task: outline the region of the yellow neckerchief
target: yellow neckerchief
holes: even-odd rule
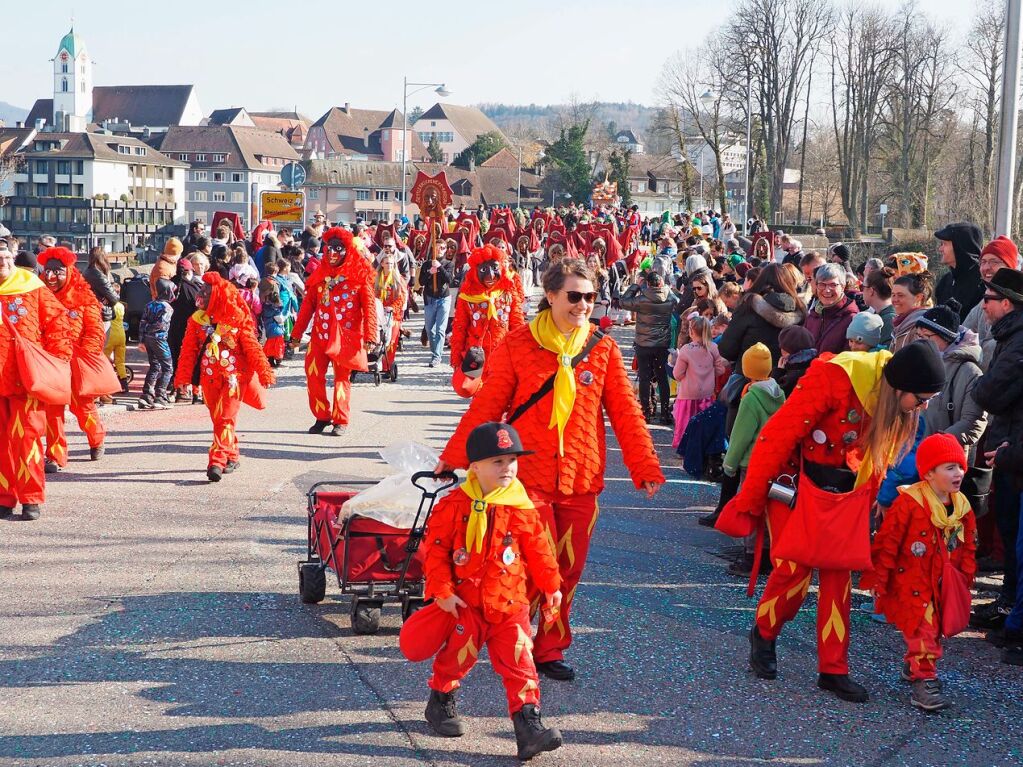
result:
[[[393,270],[386,275],[386,277],[383,281],[380,279],[384,276],[382,270],[376,274],[375,286],[377,297],[383,299],[382,291],[386,290],[392,286],[394,281],[394,274]]]
[[[573,409],[576,395],[576,382],[572,367],[572,359],[582,351],[588,338],[589,327],[577,327],[567,339],[554,322],[550,309],[546,309],[538,313],[529,324],[530,331],[539,345],[555,355],[558,364],[554,384],[554,397],[549,428],[557,426],[559,442],[559,455],[564,456],[563,436],[565,427]]]
[[[932,524],[943,533],[946,544],[954,533],[961,542],[965,542],[965,528],[962,524],[962,519],[972,510],[965,495],[960,492],[952,493],[953,513],[949,516],[944,504],[943,505],[927,481],[921,481],[911,485],[898,487],[898,491],[909,496],[922,506],[929,510]]]
[[[872,417],[876,407],[879,391],[879,384],[885,366],[892,356],[891,352],[884,350],[876,352],[857,352],[849,351],[841,353],[830,359],[828,363],[837,365],[842,368],[849,378],[855,393],[868,415]],[[871,457],[867,449],[862,457],[854,487],[860,487],[872,478],[873,472]],[[885,463],[890,463],[898,446],[896,446]]]
[[[468,294],[460,293],[458,297],[471,304],[480,304],[487,301],[487,317],[495,320],[498,316],[497,305],[497,301],[503,294],[503,290],[496,289],[490,292],[486,292],[479,294]]]
[[[0,286],[0,295],[16,295],[26,293],[46,286],[41,279],[33,273],[20,267],[16,267],[11,274]]]
[[[209,316],[204,309],[198,309],[191,315],[192,319],[202,326],[207,326],[211,324]]]
[[[219,342],[227,337],[234,329],[233,327],[219,322],[215,327],[211,335],[208,349],[213,357],[219,358],[220,355]]]
[[[471,500],[471,511],[466,529],[466,549],[471,552],[474,548],[477,553],[481,552],[488,528],[487,510],[489,505],[501,505],[524,509],[531,509],[535,507],[530,500],[523,485],[517,478],[507,487],[499,487],[489,493],[484,494],[473,472],[469,471],[466,480],[460,487]]]

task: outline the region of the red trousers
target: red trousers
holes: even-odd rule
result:
[[[63,467],[67,465],[68,459],[67,441],[64,427],[65,419],[65,408],[61,406],[46,405],[45,409],[46,419],[46,458]],[[86,435],[90,448],[98,447],[103,444],[106,433],[94,398],[80,399],[73,393],[70,409],[77,420],[79,427]]]
[[[20,397],[0,397],[0,437],[3,441],[0,450],[0,506],[14,507],[19,503],[41,504],[45,499],[45,478],[42,449],[42,439],[46,426],[45,407],[35,399]]]
[[[317,420],[328,420],[335,424],[347,425],[349,421],[351,392],[350,374],[352,370],[334,364],[319,346],[311,343],[306,353],[305,368],[310,409]],[[334,379],[334,390],[332,398],[328,400],[326,392],[327,365],[333,365]]]
[[[203,396],[213,424],[213,441],[209,450],[208,466],[225,467],[228,462],[239,460],[238,442],[236,432],[236,422],[241,403],[240,390],[231,393],[227,380],[221,377],[203,378],[202,384]]]
[[[545,525],[549,541],[558,561],[563,599],[558,618],[549,624],[540,619],[532,656],[536,662],[546,662],[563,659],[565,650],[570,646],[572,639],[570,616],[576,590],[584,568],[592,534],[599,512],[596,494],[549,497],[534,493],[529,494]],[[532,611],[536,612],[543,597],[531,586],[530,595]]]
[[[818,669],[821,673],[848,674],[849,621],[851,602],[851,572],[839,570],[820,570],[817,616]],[[811,568],[786,560],[773,559],[774,569],[770,575],[756,612],[756,624],[761,637],[770,640],[776,639],[784,625],[797,614],[808,592],[812,575]],[[768,508],[769,530],[781,530],[792,511],[772,503]]]
[[[938,617],[936,611],[932,611],[931,619],[924,618],[913,634],[904,634],[907,650],[904,659],[909,665],[910,676],[912,680],[932,679],[936,678],[936,665],[943,655],[938,627]]]
[[[503,679],[510,715],[514,714],[527,704],[540,704],[538,677],[531,652],[529,609],[525,604],[517,612],[510,614],[501,622],[493,623],[486,620],[478,608],[468,607],[458,608],[458,622],[451,636],[434,659],[433,672],[428,684],[431,689],[444,693],[457,689],[463,679],[476,663],[480,649],[486,644],[492,668]]]

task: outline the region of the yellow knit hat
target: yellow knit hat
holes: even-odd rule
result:
[[[745,351],[742,357],[742,374],[752,381],[762,381],[769,378],[773,367],[772,355],[769,349],[762,343],[758,342]]]

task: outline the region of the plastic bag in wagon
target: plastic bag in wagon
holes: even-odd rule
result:
[[[381,458],[396,472],[351,498],[341,507],[338,517],[339,523],[354,515],[371,518],[400,529],[412,529],[423,494],[410,480],[416,472],[433,470],[439,460],[439,455],[429,447],[413,442],[396,444],[380,450]]]

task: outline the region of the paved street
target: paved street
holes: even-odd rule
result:
[[[299,603],[295,562],[304,554],[306,489],[317,480],[383,476],[376,449],[394,441],[416,439],[439,448],[463,407],[417,345],[401,355],[399,383],[356,386],[354,423],[343,440],[311,435],[299,361],[285,365],[267,411],[241,413],[242,468],[216,486],[204,479],[209,424],[204,407],[183,405],[164,412],[110,413],[107,457],[90,464],[81,434],[73,432],[71,468],[48,483],[49,500],[39,523],[0,522],[0,560],[5,586],[0,608],[0,765],[507,765],[514,764],[514,740],[500,684],[484,660],[470,676],[459,701],[470,734],[454,741],[433,737],[422,718],[429,665],[404,662],[397,649],[398,611],[387,607],[377,636],[354,636],[334,582],[321,606]],[[971,633],[950,642],[940,669],[956,708],[930,717],[908,706],[908,688],[897,679],[902,650],[898,633],[857,613],[853,620],[852,665],[874,697],[866,707],[843,703],[815,689],[814,612],[805,609],[779,641],[780,677],[774,683],[756,681],[746,669],[747,633],[754,605],[720,556],[731,542],[695,523],[717,495],[714,486],[685,479],[670,452],[668,428],[655,429],[671,484],[651,503],[632,490],[614,446],[594,546],[576,602],[577,638],[570,657],[581,671],[575,683],[543,682],[545,719],[564,729],[566,746],[534,763],[554,765],[1017,765],[1023,763],[1023,673],[999,664],[996,651]]]

